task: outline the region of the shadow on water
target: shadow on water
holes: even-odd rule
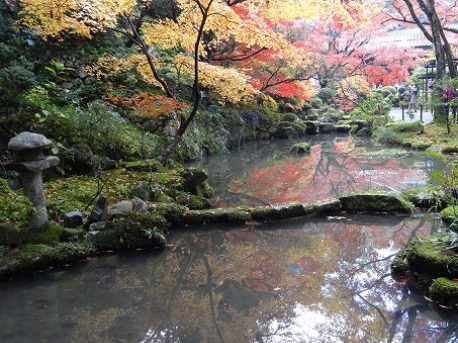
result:
[[[309,154],[303,155],[293,154],[288,151],[296,141],[292,140],[282,140],[253,142],[227,155],[211,156],[200,161],[197,165],[208,170],[210,182],[216,191],[214,205],[219,207],[234,206],[245,204],[253,206],[297,201],[304,202],[314,202],[328,199],[351,193],[377,189],[387,191],[401,191],[426,186],[428,177],[432,172],[441,168],[441,162],[424,153],[403,149],[389,149],[376,146],[364,139],[357,139],[350,136],[327,135],[307,137],[312,146]]]

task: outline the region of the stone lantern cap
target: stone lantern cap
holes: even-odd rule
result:
[[[14,137],[9,141],[8,145],[8,149],[14,151],[19,151],[35,149],[42,149],[47,147],[51,145],[51,141],[43,135],[41,134],[24,131]]]
[[[39,172],[50,167],[58,165],[60,161],[58,157],[54,156],[45,156],[43,150],[45,148],[51,145],[51,141],[42,134],[34,133],[25,131],[12,138],[8,144],[8,149],[12,150],[14,153],[15,160],[6,165],[7,169],[22,172],[28,171],[33,172]]]

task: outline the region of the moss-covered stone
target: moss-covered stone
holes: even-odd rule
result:
[[[198,210],[207,209],[211,208],[211,204],[209,200],[201,196],[190,194],[185,193],[180,195],[176,197],[176,201],[181,205],[185,206],[190,209],[193,210]]]
[[[299,203],[293,203],[289,204],[280,205],[272,206],[262,206],[249,209],[253,220],[261,221],[265,221],[283,219],[297,217],[302,216],[306,214],[303,204]]]
[[[340,125],[336,125],[335,128],[336,132],[341,133],[347,133],[351,131],[352,127],[351,125],[345,124],[338,124]]]
[[[52,245],[57,243],[61,241],[64,230],[64,228],[58,225],[47,224],[41,232],[29,232],[23,235],[23,243],[34,244],[41,244]]]
[[[196,195],[209,199],[210,198],[214,195],[214,190],[207,181],[204,181],[204,182],[197,186],[196,189]]]
[[[342,210],[352,212],[367,212],[371,213],[376,212],[399,213],[405,213],[409,214],[412,213],[414,208],[412,204],[400,196],[391,194],[354,194],[352,195],[344,196],[339,198],[342,204]]]
[[[429,275],[433,278],[442,277],[447,277],[451,279],[458,278],[458,258],[455,253],[455,249],[447,249],[448,243],[436,237],[414,242],[409,245],[406,256],[411,270],[415,272],[423,273]]]
[[[410,202],[414,204],[415,207],[432,209],[435,211],[440,211],[447,207],[448,202],[446,194],[442,190],[438,190],[426,191],[422,189],[414,189],[416,190],[411,190],[403,192],[403,196],[407,198]]]
[[[433,280],[428,293],[430,298],[441,305],[455,309],[458,308],[458,283],[449,279],[444,277],[441,277]]]
[[[221,223],[225,222],[229,223],[250,221],[252,218],[251,214],[244,208],[240,207],[239,208],[225,208],[205,210],[191,210],[185,214],[183,218],[186,223],[193,224],[218,223]]]
[[[310,151],[311,146],[309,143],[305,142],[301,142],[293,145],[293,146],[290,150],[291,153],[304,154]]]
[[[326,134],[328,134],[336,131],[334,124],[328,123],[320,123],[319,128],[319,133]]]
[[[327,200],[319,202],[314,206],[316,207],[315,212],[318,213],[322,213],[333,212],[338,211],[342,209],[342,204],[340,200]]]
[[[26,244],[18,248],[12,250],[0,259],[0,279],[5,279],[16,274],[34,272],[47,268],[51,265],[53,260],[52,253],[53,248],[43,244]]]
[[[59,265],[63,265],[76,262],[81,260],[90,255],[98,253],[97,249],[96,249],[91,240],[91,237],[87,237],[89,238],[79,241],[75,242],[64,242],[53,248],[52,255],[53,253],[53,263]]]
[[[309,121],[304,121],[303,124],[304,124],[306,128],[305,129],[305,133],[308,134],[317,134],[318,132],[318,122],[311,120],[307,120]]]
[[[157,213],[147,213],[131,212],[118,216],[115,220],[108,223],[106,230],[71,242],[63,242],[57,243],[53,240],[48,240],[53,245],[41,244],[26,244],[16,249],[10,250],[0,258],[0,279],[4,279],[10,276],[38,271],[48,268],[53,265],[60,265],[78,261],[91,254],[99,254],[109,250],[116,250],[161,247],[167,243],[164,234],[166,222],[163,216]],[[41,237],[33,237],[33,240],[48,241]]]
[[[276,130],[274,134],[274,137],[279,138],[289,138],[300,137],[304,135],[306,131],[306,126],[304,123],[294,122],[280,121],[282,122],[279,122]]]
[[[439,213],[442,221],[448,228],[456,232],[458,232],[458,206],[449,206],[444,209]]]
[[[454,145],[447,145],[443,147],[442,146],[441,152],[444,154],[454,154],[458,153],[458,146]]]
[[[428,142],[415,141],[411,143],[411,145],[412,149],[419,150],[425,150],[431,147],[432,144]]]
[[[111,221],[107,223],[106,230],[101,231],[93,236],[92,240],[94,247],[97,251],[110,250],[135,249],[149,247],[163,246],[167,243],[163,234],[165,229],[166,221],[164,217],[157,213],[152,213],[130,212],[121,214]]]
[[[406,249],[402,249],[401,251],[397,253],[394,259],[392,260],[391,265],[391,274],[394,279],[398,281],[404,281],[412,275],[407,258],[407,251]]]
[[[0,223],[0,245],[2,245],[8,247],[17,247],[21,245],[22,245],[23,241],[22,236],[22,232],[16,227],[11,224],[2,223],[1,225]]]
[[[403,133],[404,132],[422,134],[420,133],[424,133],[424,124],[420,121],[412,122],[398,121],[396,122],[392,122],[387,124],[386,126],[397,132]]]

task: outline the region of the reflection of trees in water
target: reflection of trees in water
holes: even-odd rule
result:
[[[128,299],[132,307],[127,310],[128,316],[121,318],[125,327],[134,327],[137,334],[143,334],[143,338],[129,341],[156,342],[275,342],[342,341],[379,342],[387,340],[390,336],[398,338],[411,325],[413,334],[417,331],[424,333],[428,324],[424,316],[427,311],[410,293],[399,299],[398,290],[387,278],[389,267],[390,251],[380,251],[388,247],[395,250],[389,243],[392,239],[405,243],[412,237],[427,233],[422,218],[393,217],[391,221],[378,217],[373,221],[371,216],[351,216],[345,222],[319,219],[303,221],[298,219],[281,222],[281,229],[276,225],[249,223],[248,227],[229,230],[212,226],[210,232],[188,232],[179,235],[171,248],[156,258],[117,270],[112,287],[117,287],[119,296]],[[453,321],[449,321],[441,335],[450,335],[453,330]],[[306,336],[315,332],[319,337]],[[443,324],[435,325],[442,328]]]
[[[387,287],[387,278],[391,277],[391,273],[382,273],[382,270],[389,270],[389,263],[395,254],[391,254],[382,258],[373,259],[361,264],[355,269],[351,270],[348,274],[351,283],[356,290],[348,295],[359,299],[370,307],[374,309],[383,322],[388,334],[387,343],[400,341],[396,337],[402,336],[402,343],[417,342],[423,337],[423,329],[419,335],[420,337],[414,336],[420,329],[430,327],[431,323],[425,322],[424,316],[431,317],[431,321],[447,321],[452,319],[452,323],[446,323],[444,327],[436,327],[434,331],[439,332],[435,341],[432,337],[427,341],[446,342],[458,342],[458,324],[455,323],[458,319],[454,312],[452,318],[440,318],[440,309],[435,308],[420,295],[410,290],[407,282],[402,289],[402,298],[396,301],[397,294],[391,291],[394,289]],[[409,236],[405,243],[406,246],[413,240],[419,238],[421,229],[433,219],[428,215],[424,215],[413,228],[404,223],[395,230],[401,232],[409,232]],[[396,305],[396,309],[394,313],[387,316],[377,303],[368,297],[374,293],[387,294],[391,296]],[[360,281],[363,279],[359,273],[364,271],[368,268],[379,269],[379,277],[366,283]],[[428,234],[432,234],[438,231],[438,225],[434,221]],[[419,313],[422,317],[418,323]],[[381,291],[376,290],[381,287]],[[403,318],[407,320],[402,321]]]
[[[399,181],[402,173],[412,173],[412,165],[407,168],[402,166],[402,159],[412,158],[408,152],[403,156],[396,157],[395,159],[382,156],[365,156],[366,149],[346,147],[350,150],[335,152],[331,152],[338,143],[335,139],[333,142],[326,142],[321,144],[322,148],[322,152],[313,177],[314,182],[318,182],[324,178],[329,188],[331,194],[337,195],[341,195],[345,193],[363,191],[376,188],[381,189],[395,190],[388,177],[391,172],[395,177],[395,181]],[[383,180],[377,180],[383,177]],[[427,166],[424,171],[427,171]]]
[[[297,155],[288,153],[288,149],[293,145],[294,141],[285,141],[247,146],[245,151],[239,151],[223,156],[210,158],[201,166],[209,168],[210,183],[217,190],[215,206],[234,206],[243,204],[260,205],[271,203],[298,201],[318,201],[345,194],[373,189],[398,190],[418,186],[418,181],[422,185],[426,182],[425,177],[437,168],[435,160],[420,154],[410,152],[394,157],[389,155],[377,154],[365,155],[369,148],[355,148],[352,137],[313,138],[310,155]]]

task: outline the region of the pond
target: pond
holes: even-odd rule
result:
[[[302,218],[272,223],[225,227],[184,228],[171,233],[169,249],[162,251],[107,256],[87,261],[71,268],[45,272],[25,280],[17,280],[1,283],[0,342],[9,342],[286,342],[424,342],[449,341],[458,334],[458,319],[455,313],[439,309],[391,279],[389,272],[389,258],[412,237],[425,235],[439,230],[437,223],[422,215],[415,218],[400,216],[360,216],[336,218]]]
[[[195,165],[208,170],[209,179],[216,192],[213,206],[224,207],[244,204],[253,205],[262,205],[297,201],[304,202],[315,202],[332,198],[351,193],[371,190],[400,191],[427,187],[429,174],[437,170],[442,170],[443,166],[441,162],[426,153],[404,149],[389,149],[374,145],[370,141],[345,135],[322,135],[318,136],[308,136],[307,141],[312,145],[309,154],[302,155],[288,152],[296,141],[290,140],[259,141],[244,145],[240,150],[236,150],[227,155],[213,156],[204,159]]]
[[[391,215],[349,215],[344,213],[338,216],[313,216],[269,223],[250,222],[242,225],[220,225],[177,228],[169,233],[167,249],[112,255],[90,259],[75,266],[58,268],[23,279],[0,283],[0,342],[142,342],[225,343],[331,342],[454,342],[458,334],[458,317],[455,312],[440,309],[391,278],[389,264],[392,256],[410,240],[442,230],[438,219],[422,212],[411,217]],[[214,156],[201,163],[207,166],[211,184],[217,189],[215,203],[226,206],[242,203],[274,203],[286,201],[315,201],[329,198],[353,190],[378,189],[401,190],[424,186],[430,173],[440,167],[439,163],[427,155],[407,151],[381,150],[348,137],[329,136],[324,138],[313,137],[311,155],[292,155],[288,153],[292,141],[256,142],[225,156]]]

